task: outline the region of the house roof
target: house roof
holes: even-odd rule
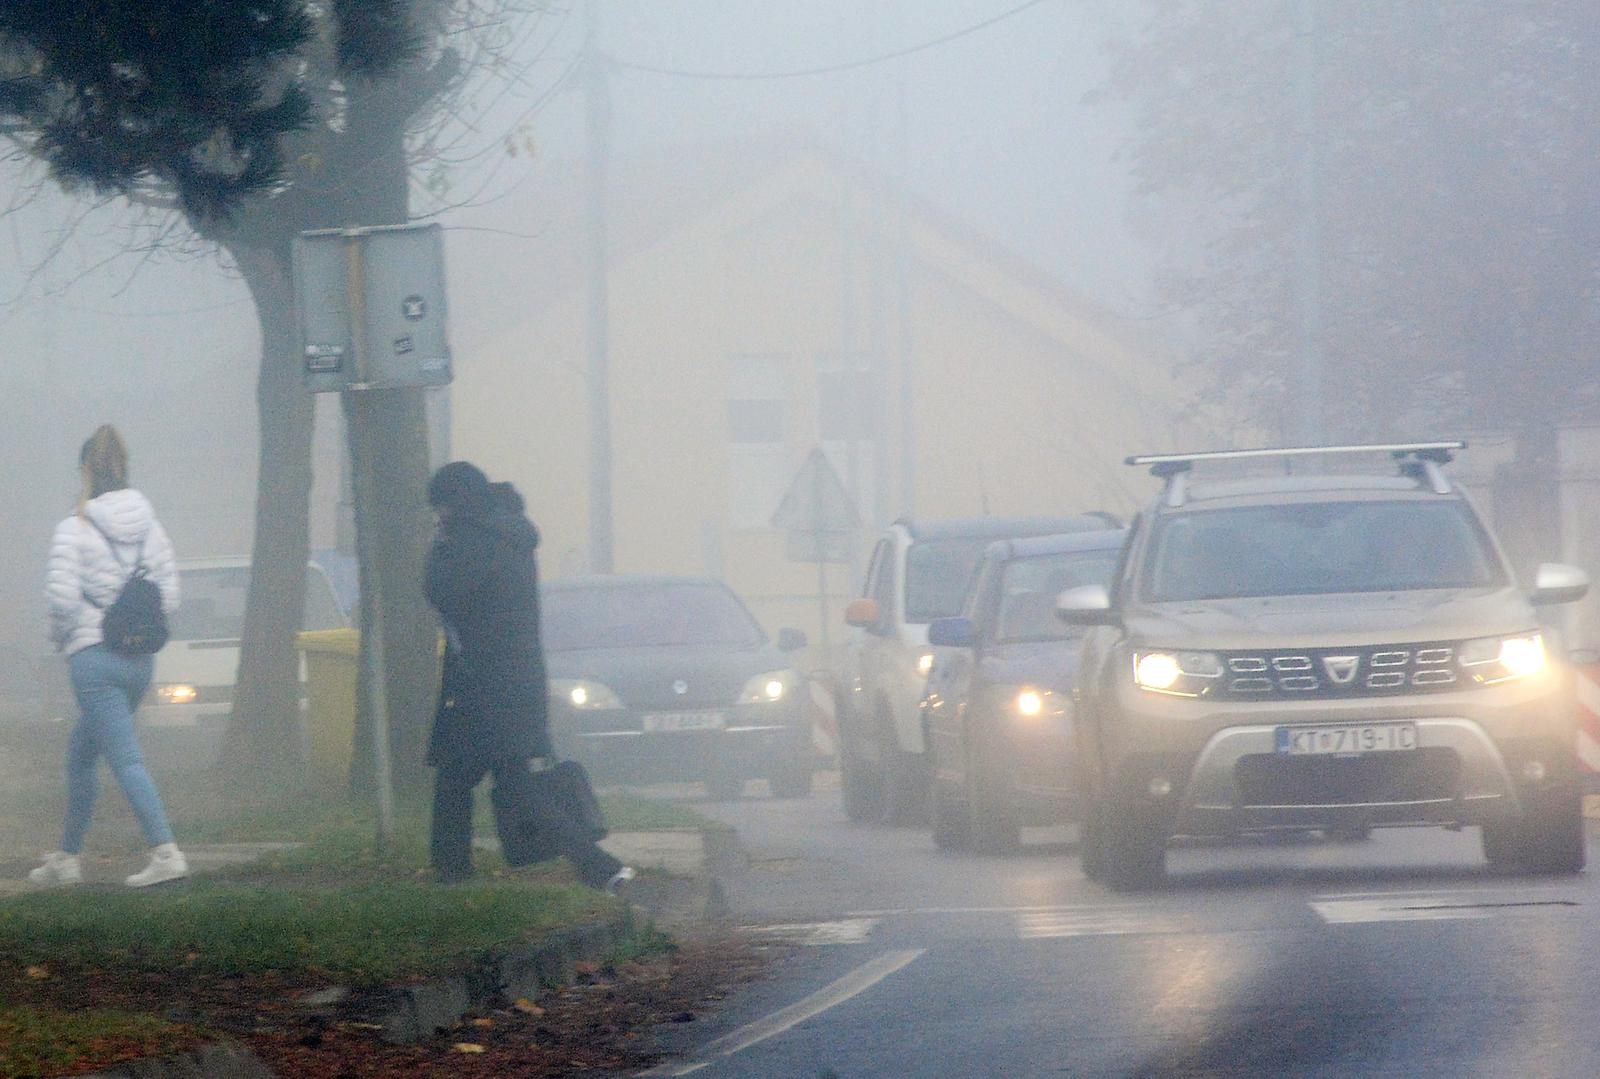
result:
[[[664,146],[616,159],[609,172],[607,209],[608,253],[613,263],[624,261],[740,200],[748,200],[755,214],[803,196],[814,197],[825,181],[894,199],[899,195],[888,181],[803,131],[787,130],[739,139]],[[494,310],[525,318],[530,308],[586,287],[588,259],[586,208],[587,168],[582,160],[540,164],[502,198],[458,213],[452,220],[458,231],[451,241],[453,276],[470,279],[474,307],[486,300]],[[1047,271],[926,200],[907,193],[908,228],[913,259],[941,266],[982,293],[982,269],[1023,286],[1058,314],[1100,330],[1122,345],[1153,355],[1159,352],[1140,327],[1070,288]],[[502,326],[483,326],[484,337],[499,337]],[[1044,328],[1054,336],[1062,336],[1059,326]],[[461,332],[476,335],[469,324]]]

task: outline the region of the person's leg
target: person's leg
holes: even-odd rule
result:
[[[457,881],[469,878],[473,872],[471,848],[472,834],[473,791],[488,769],[481,761],[456,758],[444,758],[436,769],[430,844],[431,863],[441,881]]]
[[[61,849],[63,853],[74,856],[80,854],[98,794],[99,781],[98,768],[104,715],[115,708],[121,693],[108,680],[103,654],[98,647],[78,652],[68,660],[70,681],[80,714],[71,736],[66,761],[68,796]]]
[[[101,716],[101,744],[113,773],[120,784],[140,824],[149,845],[154,848],[173,844],[174,839],[161,799],[145,765],[134,727],[134,714],[149,685],[153,663],[150,657],[134,657],[107,655],[112,663],[112,683],[114,692],[107,697]]]
[[[541,818],[538,823],[539,831],[554,852],[564,855],[573,865],[582,883],[595,888],[604,888],[622,868],[622,863],[597,845],[582,824],[571,814],[555,811],[543,800],[534,795],[528,801],[541,807]],[[494,783],[507,789],[532,791],[539,782],[539,777],[531,772],[527,760],[499,761],[494,766]]]

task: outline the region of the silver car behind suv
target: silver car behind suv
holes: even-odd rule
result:
[[[1147,887],[1163,877],[1166,841],[1174,835],[1225,836],[1279,829],[1357,830],[1398,825],[1481,826],[1487,859],[1546,872],[1577,872],[1585,863],[1585,841],[1575,757],[1572,682],[1534,608],[1581,599],[1589,584],[1582,570],[1542,565],[1531,592],[1521,591],[1488,528],[1442,468],[1459,443],[1131,458],[1166,480],[1166,491],[1138,518],[1111,591],[1092,586],[1062,593],[1058,613],[1070,622],[1091,625],[1077,685],[1077,731],[1089,799],[1083,854],[1086,873],[1120,887]],[[1191,484],[1195,465],[1249,457],[1340,459],[1356,453],[1391,453],[1399,474],[1310,474]]]

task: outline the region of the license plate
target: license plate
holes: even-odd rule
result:
[[[1355,754],[1415,750],[1419,744],[1415,723],[1386,723],[1381,724],[1304,727],[1280,727],[1276,729],[1276,753],[1284,755]]]
[[[684,713],[648,714],[643,717],[643,730],[647,732],[670,732],[716,730],[722,729],[726,724],[725,714],[718,712],[686,712]]]

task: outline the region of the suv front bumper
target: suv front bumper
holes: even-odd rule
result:
[[[1116,800],[1155,811],[1170,834],[1210,835],[1292,828],[1421,824],[1474,825],[1515,818],[1529,799],[1574,785],[1575,755],[1571,699],[1564,677],[1554,673],[1515,683],[1425,695],[1305,701],[1221,702],[1162,697],[1130,686],[1121,692],[1119,721],[1103,731],[1118,765],[1109,779]],[[1283,726],[1358,725],[1396,722],[1416,724],[1416,749],[1359,754],[1292,756],[1276,752],[1276,731]]]

